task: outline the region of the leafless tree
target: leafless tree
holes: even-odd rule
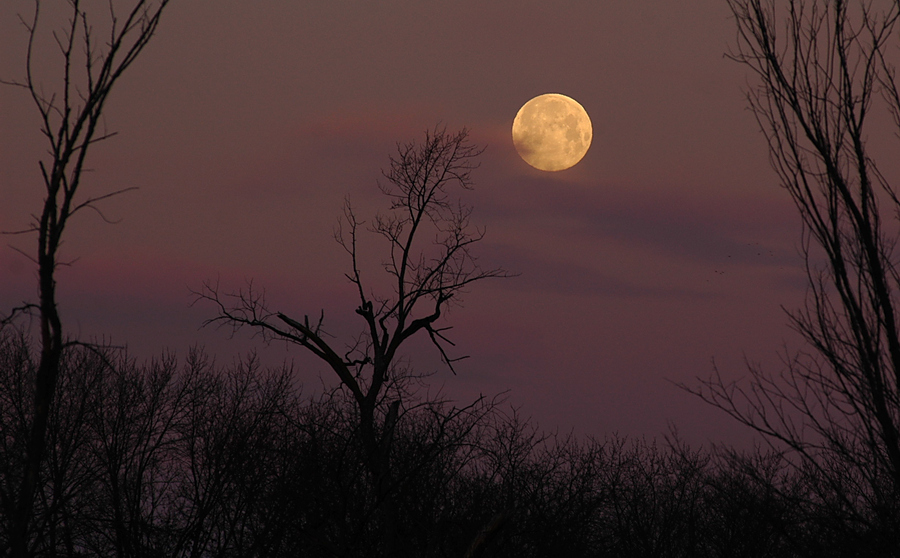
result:
[[[220,312],[206,323],[218,322],[236,327],[252,326],[269,338],[283,339],[301,346],[326,363],[355,400],[359,414],[359,434],[366,454],[366,463],[382,510],[385,555],[396,555],[396,511],[390,491],[396,482],[389,458],[401,401],[384,401],[385,386],[398,371],[397,364],[400,349],[411,337],[427,334],[448,367],[460,359],[447,353],[450,342],[440,321],[450,304],[458,303],[467,286],[480,280],[508,275],[501,269],[482,269],[470,249],[483,238],[483,231],[470,226],[471,208],[456,200],[452,188],[472,188],[470,175],[482,150],[470,142],[467,129],[452,134],[440,128],[426,132],[424,142],[399,145],[397,157],[392,156],[379,189],[392,201],[388,212],[376,216],[368,230],[389,242],[388,252],[382,263],[393,289],[391,293],[374,293],[370,278],[364,276],[357,241],[364,223],[359,220],[348,201],[335,238],[350,257],[350,271],[345,275],[356,288],[358,298],[356,312],[364,323],[364,332],[343,351],[327,338],[322,328],[324,312],[317,321],[301,320],[268,309],[261,294],[250,289],[231,295],[220,295],[218,287],[207,282],[198,297],[215,302]]]
[[[278,509],[267,511],[273,477],[283,484],[284,469],[277,464],[282,453],[292,460],[303,458],[300,452],[290,455],[290,439],[298,434],[296,430],[284,432],[280,411],[296,398],[289,369],[261,371],[255,358],[242,359],[229,368],[218,368],[204,352],[192,349],[182,363],[171,354],[139,366],[121,352],[82,347],[64,352],[60,370],[59,391],[48,422],[47,447],[41,467],[29,543],[31,553],[41,556],[189,557],[266,555],[252,549],[276,542],[269,525],[278,526]],[[25,444],[37,359],[22,331],[0,330],[0,463],[0,497],[6,506],[22,468],[21,451]],[[8,546],[9,530],[0,527],[0,549]]]
[[[839,518],[849,532],[869,532],[876,547],[898,549],[900,513],[900,330],[895,296],[900,283],[895,248],[899,202],[895,189],[879,169],[867,143],[872,122],[891,120],[900,128],[900,99],[890,58],[896,53],[897,23],[900,7],[896,1],[794,0],[728,0],[737,24],[737,45],[730,57],[754,71],[756,82],[748,91],[749,103],[768,141],[772,165],[799,211],[804,227],[802,246],[809,282],[806,306],[789,314],[791,325],[812,348],[785,359],[785,371],[774,375],[752,367],[750,388],[724,382],[718,372],[695,393],[762,434],[779,450],[788,450],[795,468],[804,473],[823,512]]]
[[[175,471],[175,505],[170,506],[172,544],[165,550],[164,555],[201,558],[208,556],[252,556],[254,548],[273,542],[275,537],[255,520],[271,502],[265,501],[268,485],[281,469],[274,462],[279,452],[286,450],[287,440],[279,432],[284,423],[279,412],[294,395],[291,385],[291,369],[285,368],[263,371],[257,359],[252,355],[226,369],[215,369],[208,361],[186,404],[185,419],[176,428],[180,456],[168,465]]]
[[[92,489],[98,476],[91,450],[91,435],[88,416],[97,400],[92,396],[107,365],[94,353],[84,350],[67,351],[60,367],[59,387],[65,395],[57,400],[48,419],[47,446],[36,491],[36,500],[29,540],[30,549],[35,553],[70,555],[78,543],[85,526],[83,513],[92,499]],[[0,408],[0,438],[2,445],[0,464],[0,493],[6,517],[14,513],[15,498],[24,465],[22,458],[29,434],[37,359],[24,332],[8,328],[0,332],[0,391],[3,399]],[[10,543],[9,520],[0,528],[0,547],[5,555]]]
[[[370,556],[383,545],[380,504],[368,476],[365,450],[359,442],[359,407],[349,390],[333,389],[309,399],[294,384],[290,367],[263,371],[252,357],[223,368],[196,350],[180,361],[169,355],[139,366],[120,353],[104,359],[85,347],[65,352],[60,374],[60,396],[49,419],[47,455],[42,464],[31,546],[37,556],[195,557]],[[388,384],[386,399],[402,401],[389,457],[395,482],[390,492],[397,507],[400,554],[433,558],[549,556],[599,557],[604,556],[846,556],[849,548],[826,526],[802,520],[810,487],[803,474],[790,472],[780,456],[772,454],[725,460],[712,467],[710,455],[671,441],[665,446],[613,436],[597,440],[547,434],[517,412],[503,413],[490,398],[459,408],[430,395],[397,393],[397,384]],[[0,491],[5,489],[10,470],[22,465],[15,457],[27,438],[27,416],[38,356],[19,335],[0,330],[0,474]],[[0,545],[9,533],[0,528]]]
[[[28,34],[24,81],[6,81],[2,82],[25,89],[40,115],[41,129],[49,144],[48,158],[39,162],[46,194],[41,212],[23,233],[38,233],[37,257],[32,259],[38,267],[39,287],[39,303],[25,304],[3,319],[7,325],[21,312],[37,311],[40,325],[41,355],[36,377],[34,405],[21,482],[11,520],[11,546],[13,556],[26,556],[29,524],[32,513],[38,473],[45,449],[48,418],[53,404],[62,352],[73,343],[65,338],[57,304],[55,275],[64,231],[71,217],[83,209],[97,209],[95,203],[125,190],[94,196],[78,196],[88,151],[92,145],[109,137],[103,128],[102,114],[113,86],[146,46],[156,30],[161,15],[169,0],[135,1],[124,11],[115,9],[113,1],[108,3],[108,37],[97,37],[87,10],[79,0],[71,0],[67,3],[70,14],[67,27],[52,34],[62,57],[62,81],[57,87],[47,86],[35,77],[35,51],[41,30],[41,2],[36,0],[33,18],[21,20]]]

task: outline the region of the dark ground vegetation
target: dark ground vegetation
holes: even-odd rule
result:
[[[49,420],[47,455],[41,470],[30,549],[34,556],[211,557],[382,556],[383,524],[378,493],[367,470],[353,398],[343,388],[310,397],[293,384],[289,368],[263,370],[252,356],[223,367],[199,350],[138,364],[122,355],[74,347],[62,360],[58,401]],[[601,440],[544,434],[498,399],[480,399],[463,406],[421,396],[416,379],[399,376],[386,391],[401,402],[388,458],[397,475],[390,489],[400,515],[398,556],[723,557],[888,555],[880,534],[835,512],[826,487],[810,485],[811,475],[797,473],[782,455],[761,451],[739,454],[691,449],[673,437],[663,443],[611,436]],[[0,335],[0,481],[4,507],[22,461],[37,366],[35,349],[27,335],[7,327]],[[0,528],[0,545],[7,543],[7,532]]]

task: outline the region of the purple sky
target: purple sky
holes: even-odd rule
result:
[[[209,305],[190,306],[189,288],[218,277],[226,291],[240,287],[248,277],[267,290],[273,307],[296,316],[324,311],[334,334],[356,332],[353,291],[342,277],[348,262],[330,236],[347,194],[363,216],[385,207],[374,184],[398,141],[416,140],[437,123],[470,128],[475,141],[488,146],[466,201],[475,206],[474,221],[488,230],[479,251],[484,262],[522,274],[517,278],[478,284],[449,318],[459,353],[470,354],[455,377],[442,369],[431,382],[461,400],[510,388],[510,400],[544,427],[598,435],[610,432],[656,436],[673,420],[688,440],[747,441],[747,431],[672,384],[710,375],[713,358],[727,378],[745,376],[744,358],[776,369],[783,342],[798,348],[780,306],[795,308],[803,299],[804,283],[797,254],[799,218],[768,164],[765,145],[741,92],[749,78],[744,68],[722,57],[735,33],[725,1],[612,0],[553,3],[516,0],[421,2],[174,0],[157,35],[114,90],[105,118],[117,137],[94,148],[85,193],[97,194],[132,185],[141,188],[102,205],[117,226],[86,213],[68,229],[63,257],[81,259],[58,274],[63,322],[82,339],[105,335],[142,358],[202,342],[225,363],[258,342],[198,325],[214,313]],[[522,103],[547,91],[567,94],[583,105],[593,119],[594,143],[581,164],[560,173],[537,172],[518,157],[510,139],[511,122]],[[2,87],[0,96],[0,230],[23,228],[42,200],[37,160],[45,152],[34,108],[20,89]],[[33,266],[5,244],[34,252],[33,237],[6,237],[0,252],[0,306],[8,308],[36,291]],[[30,1],[14,0],[0,6],[0,77],[22,77],[25,37],[14,14],[30,12]],[[313,392],[320,365],[297,350],[278,345],[260,349],[269,363],[295,358]],[[414,364],[428,370],[437,366],[436,354],[416,349]],[[40,50],[37,63],[56,69],[52,51]]]

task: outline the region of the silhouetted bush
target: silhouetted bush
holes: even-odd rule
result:
[[[197,349],[180,359],[170,355],[139,365],[122,353],[74,346],[64,354],[59,393],[48,431],[48,454],[40,475],[36,528],[29,544],[35,556],[193,557],[382,556],[378,493],[367,470],[355,402],[343,388],[308,397],[293,381],[290,367],[264,370],[253,355],[223,367]],[[397,479],[389,489],[398,512],[402,556],[430,557],[773,557],[889,555],[891,539],[867,524],[848,534],[846,518],[833,516],[834,501],[846,488],[811,482],[812,472],[798,472],[784,456],[774,453],[694,450],[674,438],[662,444],[613,436],[600,440],[545,434],[514,410],[505,411],[499,398],[482,398],[463,406],[418,394],[416,378],[399,374],[387,389],[384,401],[400,401],[388,459]],[[4,515],[11,513],[8,480],[19,474],[35,368],[35,354],[27,336],[8,327],[0,333],[0,488]],[[383,426],[389,411],[380,406],[379,424]],[[6,546],[9,534],[3,529],[0,540]]]

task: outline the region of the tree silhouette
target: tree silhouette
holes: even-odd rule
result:
[[[59,381],[59,396],[49,419],[47,452],[42,464],[30,546],[36,555],[75,558],[94,556],[202,558],[321,556],[352,558],[382,554],[383,524],[359,435],[358,405],[347,389],[336,388],[312,397],[303,394],[290,367],[263,370],[253,355],[224,367],[196,349],[180,360],[169,354],[140,365],[123,353],[78,347],[64,352]],[[591,557],[872,556],[871,547],[858,548],[823,517],[810,519],[807,500],[815,495],[808,476],[790,469],[778,453],[714,456],[670,438],[666,445],[612,436],[599,440],[547,434],[516,411],[504,412],[490,400],[459,408],[428,395],[399,392],[405,386],[392,383],[385,388],[388,400],[402,399],[404,410],[397,420],[391,451],[400,554],[432,558],[554,556]],[[0,332],[0,484],[14,478],[28,434],[27,419],[39,354],[29,348],[26,335],[10,328]],[[8,530],[0,527],[0,546],[8,541]]]
[[[102,113],[113,86],[145,47],[155,31],[168,0],[134,2],[121,18],[110,1],[108,6],[109,36],[99,41],[95,35],[87,11],[78,0],[69,1],[70,15],[67,28],[53,34],[62,56],[63,74],[58,88],[49,88],[37,80],[34,73],[34,48],[40,26],[41,2],[36,0],[33,18],[29,21],[22,20],[28,34],[25,81],[3,81],[26,90],[40,115],[42,132],[49,142],[49,158],[40,164],[46,195],[40,215],[34,215],[34,224],[21,233],[38,233],[37,258],[29,257],[37,264],[39,281],[39,303],[22,305],[1,321],[8,325],[22,312],[38,311],[41,336],[41,358],[35,378],[36,385],[30,429],[21,481],[15,495],[7,494],[4,501],[10,523],[12,556],[23,557],[29,554],[26,545],[41,461],[45,452],[48,418],[52,410],[63,350],[75,343],[65,339],[57,303],[55,274],[64,231],[71,217],[83,209],[97,209],[95,203],[126,190],[91,197],[78,197],[87,154],[92,145],[111,136],[102,130]]]
[[[900,283],[891,215],[898,215],[900,200],[886,177],[881,174],[866,142],[870,122],[891,116],[900,127],[900,97],[889,60],[900,6],[890,1],[882,10],[870,2],[851,3],[843,0],[728,0],[738,29],[737,47],[730,57],[752,69],[758,82],[748,93],[749,103],[767,139],[774,168],[799,211],[804,226],[802,245],[810,285],[805,307],[790,314],[790,324],[802,335],[812,350],[786,359],[786,371],[776,376],[751,367],[752,382],[749,390],[723,381],[718,372],[695,393],[764,435],[773,445],[791,452],[790,462],[813,491],[804,503],[810,517],[821,517],[841,526],[840,537],[864,553],[896,552],[900,538],[900,327],[895,297]]]
[[[401,144],[379,186],[391,205],[366,226],[348,202],[336,238],[348,257],[362,334],[339,346],[324,330],[324,311],[315,320],[269,309],[259,290],[224,294],[208,282],[197,296],[215,303],[219,314],[207,322],[248,328],[301,346],[330,367],[339,385],[316,397],[302,397],[289,368],[263,372],[253,356],[224,369],[196,350],[180,363],[171,355],[140,366],[121,353],[66,339],[57,307],[54,276],[64,229],[72,215],[116,193],[78,198],[87,148],[104,139],[101,112],[113,85],[148,42],[168,1],[136,1],[124,19],[112,14],[111,37],[97,42],[81,2],[72,0],[70,26],[57,38],[64,62],[63,86],[54,97],[33,80],[31,46],[22,87],[36,104],[51,154],[41,165],[47,197],[31,229],[38,237],[39,303],[16,308],[0,325],[12,326],[21,313],[37,312],[40,322],[39,351],[33,352],[23,329],[0,326],[0,502],[6,521],[0,528],[0,548],[14,556],[225,557],[342,556],[503,557],[896,555],[898,486],[897,436],[899,356],[893,293],[899,282],[882,208],[900,204],[865,150],[864,123],[877,92],[883,93],[900,126],[900,101],[884,51],[899,12],[852,11],[845,2],[793,1],[784,14],[762,0],[731,0],[742,40],[735,58],[756,70],[764,83],[750,98],[771,145],[776,167],[804,217],[811,288],[808,307],[792,317],[820,358],[791,360],[783,382],[754,369],[754,388],[743,392],[714,377],[697,393],[794,452],[714,457],[675,442],[666,447],[618,438],[585,441],[544,433],[517,413],[499,413],[498,398],[482,398],[461,407],[415,391],[421,376],[400,359],[409,339],[427,337],[450,370],[461,357],[453,353],[444,318],[472,283],[508,273],[481,267],[471,251],[485,234],[470,224],[471,208],[457,201],[455,188],[468,189],[481,149],[469,142],[468,131],[429,130],[422,142]],[[379,277],[367,272],[356,240],[367,232],[387,242]],[[787,15],[787,49],[775,33],[778,14]],[[36,41],[40,2],[27,27],[30,46]],[[829,265],[816,269],[815,245],[823,250]]]
[[[484,237],[483,231],[470,226],[471,208],[451,196],[451,188],[471,189],[471,173],[482,150],[469,141],[467,129],[449,134],[444,127],[425,132],[424,142],[398,145],[398,155],[390,157],[390,165],[379,188],[392,201],[388,212],[376,215],[368,231],[389,241],[389,250],[381,264],[394,288],[392,293],[374,293],[361,269],[357,241],[362,226],[348,200],[335,238],[350,258],[350,271],[345,275],[356,288],[358,298],[356,312],[365,324],[362,334],[344,351],[335,348],[323,332],[324,310],[317,321],[311,322],[307,316],[300,320],[267,308],[263,295],[250,289],[230,295],[221,296],[216,285],[207,282],[197,297],[215,302],[219,314],[205,323],[224,323],[236,328],[246,325],[258,329],[268,338],[284,339],[302,347],[326,363],[350,392],[357,406],[359,435],[364,449],[366,468],[373,482],[382,520],[384,555],[395,556],[398,549],[398,513],[392,492],[398,481],[389,458],[402,401],[384,399],[386,385],[402,372],[397,366],[398,352],[407,340],[418,335],[427,335],[449,367],[462,358],[448,355],[449,340],[440,321],[450,304],[458,303],[467,286],[483,279],[508,276],[502,269],[482,269],[470,248]]]

